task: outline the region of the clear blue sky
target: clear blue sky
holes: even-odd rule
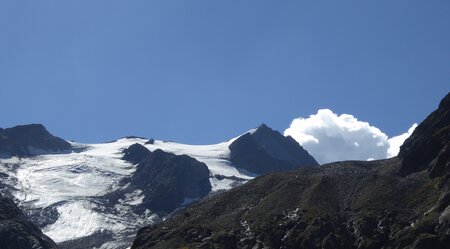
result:
[[[450,89],[450,0],[424,1],[409,0],[343,1],[251,1],[195,0],[165,1],[81,0],[72,1],[50,0],[31,1],[11,0],[0,2],[0,128],[29,123],[42,123],[58,136],[83,142],[100,142],[128,135],[138,135],[198,144],[222,141],[264,122],[275,129],[284,130],[295,117],[312,115],[320,108],[329,108],[338,113],[349,113],[379,128],[390,136],[405,132],[413,123],[422,121],[437,105],[439,101]]]

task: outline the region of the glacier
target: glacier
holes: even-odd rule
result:
[[[225,142],[211,145],[190,145],[158,140],[149,144],[147,139],[133,137],[129,137],[106,143],[88,144],[70,142],[74,151],[66,153],[45,154],[22,158],[14,157],[6,159],[0,157],[0,172],[6,173],[9,177],[7,181],[13,190],[11,191],[19,205],[31,218],[37,220],[36,224],[41,224],[43,232],[58,243],[79,239],[101,232],[108,231],[112,233],[112,240],[101,245],[100,249],[120,249],[127,248],[134,237],[139,228],[159,221],[163,218],[147,209],[143,214],[135,214],[132,207],[141,204],[144,197],[141,191],[137,190],[131,193],[126,194],[124,199],[112,207],[106,205],[97,198],[120,188],[120,181],[134,173],[136,167],[123,159],[123,150],[136,143],[141,144],[151,151],[158,149],[178,155],[188,155],[206,164],[210,172],[211,194],[229,189],[254,178],[255,174],[234,167],[229,160],[230,151],[228,147],[237,137]],[[32,214],[37,211],[42,213],[42,210],[53,210],[54,217],[48,219],[40,215]],[[196,200],[186,200],[184,204],[188,204]]]

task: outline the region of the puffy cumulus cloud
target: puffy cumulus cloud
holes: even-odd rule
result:
[[[346,160],[368,160],[381,159],[397,155],[400,146],[403,142],[412,132],[416,125],[415,123],[407,133],[389,139],[388,136],[376,127],[372,126],[367,122],[360,121],[352,115],[346,114],[338,115],[328,109],[321,109],[317,113],[306,118],[298,118],[293,120],[289,128],[284,131],[284,135],[293,137],[296,140],[321,164],[330,162]]]

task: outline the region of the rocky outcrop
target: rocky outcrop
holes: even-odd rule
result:
[[[437,111],[432,113],[418,128],[402,148],[399,158],[374,161],[351,161],[334,163],[317,167],[311,167],[289,172],[271,174],[260,177],[246,184],[188,207],[162,223],[144,228],[140,230],[133,244],[132,249],[157,248],[281,248],[285,249],[302,248],[356,248],[360,249],[383,248],[409,248],[413,249],[426,248],[432,249],[447,248],[450,243],[450,176],[447,171],[449,160],[447,155],[449,139],[448,127],[450,123],[448,119],[448,95],[441,103]]]
[[[136,143],[123,150],[123,155],[122,159],[129,162],[133,164],[137,164],[141,163],[144,159],[150,155],[151,153],[147,148],[140,144]]]
[[[253,173],[262,174],[290,170],[310,166],[317,166],[318,164],[313,157],[296,142],[293,138],[284,136],[278,132],[271,129],[264,124],[262,124],[253,132],[244,134],[233,142],[229,147],[230,151],[230,161],[239,168],[247,170]]]
[[[3,196],[0,196],[0,248],[5,249],[56,249],[57,247],[55,243],[41,232],[37,227],[29,222],[12,200]]]
[[[142,206],[146,207],[154,212],[170,212],[181,206],[185,200],[202,198],[211,192],[211,186],[209,180],[209,171],[206,165],[200,162],[195,159],[185,155],[177,155],[159,150],[155,150],[142,162],[137,167],[137,169],[131,180],[132,185],[143,191],[145,197]]]
[[[108,194],[103,197],[106,200],[113,206],[120,200],[126,200],[126,196],[132,193],[136,193],[143,198],[141,203],[135,207],[137,213],[143,213],[148,209],[155,213],[163,215],[167,214],[189,202],[204,197],[210,193],[211,189],[211,185],[209,180],[210,174],[206,165],[189,156],[183,155],[176,155],[172,153],[165,152],[159,149],[151,152],[144,148],[132,145],[133,148],[140,148],[132,151],[140,151],[144,154],[149,154],[136,166],[136,170],[130,178],[124,179],[122,183],[123,187],[118,190]]]
[[[155,142],[155,140],[154,139],[150,139],[146,142],[144,143],[147,144],[154,144]]]
[[[60,138],[56,137],[49,133],[43,125],[39,124],[31,124],[29,125],[23,125],[5,129],[0,128],[0,156],[29,156],[42,153],[67,151],[71,149],[71,144]]]

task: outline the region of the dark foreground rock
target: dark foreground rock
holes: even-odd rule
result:
[[[3,196],[0,196],[0,249],[56,249],[57,247],[55,243],[41,232],[37,227],[29,222],[12,200]]]
[[[82,238],[66,241],[63,242],[58,244],[58,248],[61,249],[81,249],[100,248],[105,242],[112,241],[113,239],[113,235],[111,232],[107,231],[98,231],[98,232]]]
[[[271,174],[257,178],[249,183],[191,206],[160,224],[143,228],[139,232],[133,244],[132,249],[157,248],[335,248],[430,248],[448,248],[450,241],[450,179],[448,150],[449,136],[448,127],[450,123],[445,117],[449,110],[447,95],[436,111],[425,120],[405,143],[398,158],[367,162],[350,161],[334,163],[318,167],[306,168],[291,172]],[[439,170],[433,170],[438,164]]]
[[[42,153],[55,152],[63,152],[71,149],[71,144],[60,138],[56,137],[49,133],[43,125],[39,124],[32,124],[28,125],[23,125],[5,129],[0,128],[0,156],[21,156],[19,157],[29,156]]]
[[[415,131],[405,142],[401,147],[399,157],[403,159],[402,168],[401,166],[400,174],[405,175],[427,169],[431,177],[443,176],[450,169],[449,165],[450,149],[450,96],[447,95],[440,103],[439,108],[428,116],[428,118],[417,127]]]

